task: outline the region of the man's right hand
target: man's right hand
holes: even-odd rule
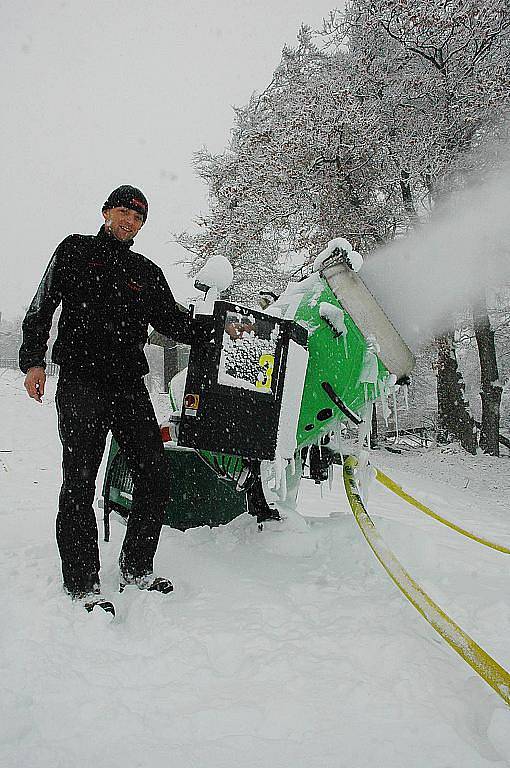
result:
[[[44,394],[45,384],[46,378],[45,369],[41,367],[33,367],[28,370],[24,383],[25,388],[29,396],[37,401],[37,402],[42,403],[42,397]]]

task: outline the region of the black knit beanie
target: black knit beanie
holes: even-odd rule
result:
[[[148,202],[144,194],[138,189],[129,185],[122,185],[112,191],[105,202],[102,207],[102,211],[117,207],[124,207],[135,211],[143,215],[143,221],[146,221],[148,213]]]

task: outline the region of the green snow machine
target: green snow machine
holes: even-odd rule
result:
[[[415,364],[413,355],[357,273],[363,261],[346,240],[337,237],[265,312],[217,299],[232,278],[231,267],[224,257],[213,256],[199,273],[195,284],[206,295],[193,306],[195,337],[187,367],[171,380],[168,421],[161,427],[166,450],[171,498],[166,510],[165,523],[178,529],[227,523],[247,510],[260,522],[287,514],[294,508],[304,463],[315,482],[327,479],[334,450],[347,424],[358,426],[360,447],[369,431],[373,403],[378,399],[384,404],[397,383],[405,382]],[[126,519],[131,505],[132,478],[121,451],[112,438],[103,490],[105,535],[108,540],[110,512],[114,511]]]

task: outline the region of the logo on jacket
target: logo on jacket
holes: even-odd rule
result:
[[[138,293],[142,291],[143,287],[144,286],[132,279],[129,279],[127,286],[133,291]]]

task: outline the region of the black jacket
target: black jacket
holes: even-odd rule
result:
[[[23,322],[23,341],[19,356],[20,369],[26,373],[30,367],[45,366],[45,357],[53,315],[57,306],[62,302],[62,310],[58,325],[58,335],[52,350],[52,359],[64,371],[102,377],[141,377],[149,370],[143,348],[146,342],[149,322],[159,333],[190,345],[192,337],[192,315],[178,306],[160,268],[143,256],[130,250],[133,240],[123,243],[106,233],[103,226],[97,236],[73,234],[66,238],[56,249]]]

